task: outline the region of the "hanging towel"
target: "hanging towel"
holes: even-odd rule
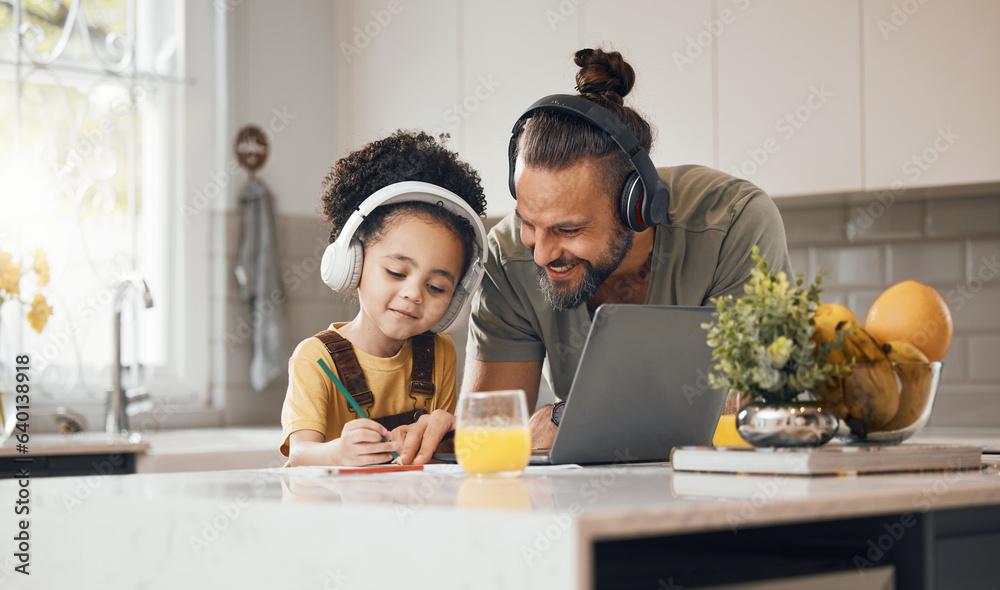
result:
[[[289,353],[284,344],[285,324],[284,303],[286,299],[278,265],[277,244],[277,235],[270,190],[261,180],[251,177],[239,196],[241,223],[241,236],[235,273],[241,299],[249,302],[253,355],[250,368],[250,382],[255,391],[261,391],[279,374],[286,370]]]

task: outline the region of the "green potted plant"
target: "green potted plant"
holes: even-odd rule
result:
[[[816,343],[813,319],[819,300],[821,275],[804,288],[804,274],[797,274],[793,285],[784,272],[771,273],[755,245],[751,256],[756,264],[740,298],[729,296],[714,298],[714,322],[704,324],[715,362],[709,375],[711,387],[728,390],[733,395],[739,394],[742,407],[737,417],[737,430],[743,439],[758,446],[816,446],[826,443],[836,431],[837,419],[816,402],[812,392],[840,375],[841,366],[828,361],[828,354],[843,345],[843,333],[832,341]]]

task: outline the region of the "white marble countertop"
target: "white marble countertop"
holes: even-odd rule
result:
[[[588,575],[593,541],[680,534],[963,507],[1000,505],[1000,469],[992,456],[982,471],[810,478],[679,473],[662,464],[617,465],[571,469],[531,468],[519,479],[481,480],[464,477],[456,466],[431,466],[424,472],[331,476],[304,469],[283,469],[38,479],[29,481],[30,578],[12,571],[17,564],[8,540],[0,560],[0,580],[13,576],[17,588],[160,588],[195,587],[382,588],[419,586],[481,588],[577,588]],[[14,507],[22,488],[18,480],[0,481],[0,538],[11,538],[19,529]]]

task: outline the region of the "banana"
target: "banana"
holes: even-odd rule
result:
[[[909,342],[903,341],[889,341],[883,347],[901,382],[900,401],[896,415],[887,423],[881,426],[879,430],[897,430],[909,427],[920,419],[928,405],[933,384],[933,371],[925,354]]]
[[[909,342],[905,341],[897,340],[888,342],[882,347],[887,356],[890,361],[902,363],[909,362],[920,362],[925,363],[929,362],[928,357],[918,348]]]
[[[831,352],[828,357],[831,362],[843,364],[845,371],[851,371],[815,393],[830,407],[831,411],[845,422],[855,436],[864,438],[869,431],[875,431],[891,421],[897,413],[900,401],[900,393],[895,374],[886,354],[872,336],[865,331],[857,317],[845,307],[833,304],[820,304],[814,316],[817,343],[831,341],[841,332],[846,331],[841,350]]]

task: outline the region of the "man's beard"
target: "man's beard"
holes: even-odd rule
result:
[[[620,232],[613,237],[605,256],[595,265],[589,261],[573,257],[563,257],[549,263],[550,266],[567,266],[580,263],[584,269],[584,275],[576,289],[560,288],[549,278],[544,267],[536,266],[540,289],[548,302],[556,311],[566,311],[580,306],[592,298],[603,283],[619,266],[630,250],[634,239],[633,231],[620,226]]]

